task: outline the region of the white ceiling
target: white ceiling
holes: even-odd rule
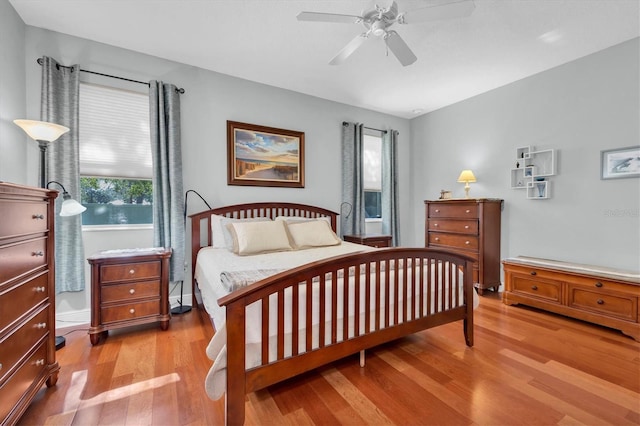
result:
[[[640,0],[475,0],[475,9],[471,17],[454,20],[393,26],[419,58],[416,63],[403,68],[391,53],[387,56],[383,40],[372,38],[341,65],[332,66],[327,63],[343,46],[364,30],[360,25],[296,21],[299,11],[310,11],[358,15],[375,2],[356,0],[9,0],[26,24],[133,50],[226,74],[331,100],[407,118],[435,110],[636,37],[640,36]],[[397,0],[400,12],[446,3],[452,0]],[[388,0],[378,0],[378,4],[385,5]],[[187,86],[188,82],[175,82]]]

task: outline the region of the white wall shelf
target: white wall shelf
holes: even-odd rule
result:
[[[546,199],[550,198],[550,183],[547,178],[556,174],[556,162],[555,149],[549,149],[536,151],[531,145],[524,147],[520,147],[516,149],[516,159],[510,173],[510,185],[511,189],[526,189],[527,199]]]

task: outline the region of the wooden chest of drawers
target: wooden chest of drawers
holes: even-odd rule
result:
[[[344,235],[343,238],[346,241],[359,244],[380,248],[386,247],[390,247],[392,238],[391,235],[375,234],[361,234],[359,235]]]
[[[640,312],[638,307],[640,296],[640,274],[615,270],[607,268],[526,257],[517,257],[503,260],[505,276],[505,290],[503,294],[503,302],[508,305],[523,304],[620,330],[640,342]]]
[[[56,385],[59,369],[55,356],[55,335],[54,220],[56,191],[28,187],[0,182],[0,424],[15,424],[44,383],[49,387]]]
[[[171,249],[159,248],[145,249],[117,250],[101,252],[89,258],[92,274],[92,299],[91,326],[89,332],[90,340],[93,345],[97,344],[101,337],[106,337],[109,329],[113,329],[151,322],[159,322],[163,330],[168,329],[170,317],[168,294],[168,278]]]
[[[457,252],[473,257],[476,261],[474,265],[474,282],[481,296],[484,290],[490,288],[497,290],[501,283],[500,278],[500,246],[501,212],[503,200],[497,199],[450,199],[446,200],[425,201],[426,214],[425,227],[425,246]]]

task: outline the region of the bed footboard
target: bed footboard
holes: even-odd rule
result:
[[[393,248],[336,257],[302,266],[265,279],[220,299],[219,304],[226,307],[227,356],[227,376],[226,411],[228,424],[244,424],[246,394],[374,346],[426,329],[462,319],[466,345],[473,346],[473,309],[472,258],[425,248]],[[246,341],[254,339],[257,333],[258,354],[249,356]],[[247,321],[250,317],[251,330],[247,330]],[[254,321],[257,312],[260,321]]]

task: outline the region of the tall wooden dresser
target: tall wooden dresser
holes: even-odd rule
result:
[[[15,424],[43,384],[54,386],[58,379],[59,366],[55,358],[55,331],[54,222],[54,200],[59,195],[57,191],[35,188],[0,182],[0,424]]]
[[[474,199],[425,200],[426,213],[425,226],[425,246],[453,251],[473,257],[477,261],[474,265],[474,282],[481,296],[484,290],[489,288],[497,290],[501,283],[500,278],[500,254],[501,214],[503,199]]]

